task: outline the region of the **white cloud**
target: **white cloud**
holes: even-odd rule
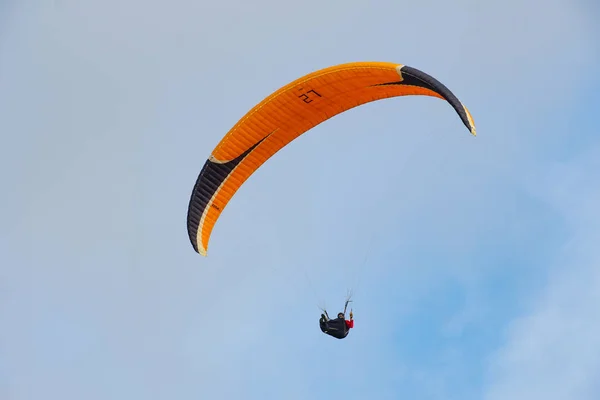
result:
[[[570,2],[549,1],[542,9],[519,1],[474,6],[473,2],[439,5],[390,2],[369,8],[366,2],[195,2],[108,1],[93,3],[58,0],[61,6],[51,11],[46,2],[30,3],[17,9],[10,36],[3,38],[0,62],[0,133],[12,132],[2,158],[1,179],[8,189],[2,200],[2,284],[10,288],[2,291],[2,358],[8,365],[8,399],[180,398],[241,398],[244,394],[262,399],[292,392],[300,398],[318,398],[319,390],[338,390],[342,379],[360,394],[380,389],[396,399],[412,367],[388,356],[397,334],[366,329],[392,313],[405,314],[431,286],[435,269],[438,281],[453,273],[476,285],[469,267],[437,264],[409,259],[409,244],[426,254],[437,244],[446,255],[476,249],[478,233],[510,214],[497,186],[512,187],[514,173],[526,163],[527,142],[539,139],[537,132],[519,130],[525,120],[531,125],[545,108],[558,109],[571,97],[558,98],[547,91],[547,82],[557,77],[557,66],[583,68],[592,38],[586,38],[586,22]],[[193,253],[185,232],[185,213],[189,193],[202,163],[218,139],[255,101],[302,73],[334,63],[362,59],[379,59],[407,63],[441,78],[473,109],[481,136],[472,140],[444,102],[428,99],[390,101],[358,109],[314,130],[262,168],[218,222],[207,260]],[[360,245],[374,228],[383,227],[375,260],[363,274],[366,295],[357,307],[360,318],[352,338],[344,342],[327,341],[316,328],[318,312],[302,279],[305,266],[323,287],[344,285],[334,279],[367,250]],[[305,165],[309,154],[331,161],[332,171]],[[356,195],[357,181],[374,185],[369,202]],[[558,91],[579,83],[578,75],[562,74]],[[459,331],[478,310],[474,308],[455,324]],[[412,156],[404,166],[390,171],[389,163]],[[533,30],[529,22],[539,17],[548,24]],[[334,372],[323,358],[339,360]],[[343,155],[334,142],[346,138]],[[399,183],[392,190],[386,186],[391,178]]]
[[[573,399],[597,399],[600,393],[600,314],[597,309],[600,302],[600,251],[598,247],[600,240],[600,217],[596,208],[600,201],[600,187],[597,183],[600,164],[600,147],[596,146],[577,159],[553,168],[538,178],[537,183],[532,182],[533,186],[560,211],[567,222],[571,233],[569,242],[563,248],[557,249],[556,265],[549,265],[549,277],[540,276],[540,281],[549,283],[541,291],[532,293],[526,314],[512,322],[507,332],[506,343],[491,361],[490,383],[486,399],[492,400],[509,398],[514,400],[537,398],[552,400]]]

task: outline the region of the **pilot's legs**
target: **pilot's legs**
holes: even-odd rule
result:
[[[321,317],[319,321],[320,329],[323,331],[321,332],[326,332],[327,330],[327,320],[325,316],[326,315],[321,314]]]

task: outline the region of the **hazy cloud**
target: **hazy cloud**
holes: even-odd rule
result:
[[[547,393],[539,387],[563,373],[563,361],[576,365],[563,390],[552,393],[584,398],[593,391],[594,353],[577,346],[592,343],[594,282],[592,231],[566,249],[547,278],[546,260],[557,256],[539,243],[560,244],[570,235],[581,235],[596,202],[575,203],[577,212],[557,220],[579,197],[578,165],[566,172],[546,169],[556,153],[571,142],[571,125],[598,54],[591,17],[580,3],[552,0],[540,5],[524,2],[460,3],[336,2],[190,2],[106,1],[93,3],[58,0],[15,4],[0,41],[0,130],[3,140],[0,174],[5,190],[0,202],[0,280],[0,397],[8,399],[205,398],[324,398],[333,393],[350,398],[473,398],[489,389],[489,397]],[[397,99],[364,106],[324,123],[276,155],[238,193],[216,226],[206,260],[193,253],[184,227],[189,193],[204,161],[221,136],[256,102],[297,76],[332,64],[358,60],[384,60],[405,63],[433,74],[453,90],[474,113],[480,136],[471,138],[447,104],[435,99]],[[355,307],[357,327],[346,341],[331,341],[317,330],[318,301],[336,310],[357,273],[361,279]],[[487,385],[482,382],[486,358],[502,344]],[[522,379],[513,371],[531,370],[543,362],[548,371]],[[510,320],[524,315],[523,302],[531,316],[514,322],[507,338],[498,335]],[[561,193],[551,191],[556,178],[572,182]],[[571,347],[566,341],[572,334],[578,339]],[[581,265],[572,272],[561,265]],[[577,287],[582,276],[590,286]]]

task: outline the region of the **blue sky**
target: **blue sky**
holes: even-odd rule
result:
[[[307,1],[299,3],[271,1],[102,1],[9,1],[0,4],[0,176],[4,186],[0,208],[0,398],[10,400],[59,399],[326,399],[333,395],[351,399],[597,399],[600,394],[599,250],[600,158],[597,113],[600,106],[598,7],[590,1],[498,2]],[[216,225],[206,259],[194,253],[184,228],[189,195],[203,163],[222,136],[251,107],[278,87],[313,70],[344,62],[367,60],[399,62],[424,70],[444,82],[472,111],[479,133],[472,138],[447,103],[433,98],[400,98],[365,105],[323,123],[278,153],[241,188]],[[348,286],[357,282],[354,331],[342,342],[327,337],[318,330],[318,303],[335,312],[342,305]]]

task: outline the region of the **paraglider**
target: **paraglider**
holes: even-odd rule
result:
[[[329,319],[329,317],[326,310],[324,310],[319,321],[320,328],[322,332],[331,336],[338,339],[344,339],[348,334],[350,329],[354,328],[354,322],[352,309],[350,312],[350,320],[345,320],[345,314],[349,300],[347,300],[343,312],[339,312],[336,319]]]
[[[190,241],[195,251],[205,257],[213,227],[226,206],[243,183],[272,156],[296,138],[322,122],[350,109],[374,101],[401,96],[430,96],[446,100],[454,109],[471,134],[476,136],[476,129],[470,113],[451,91],[436,79],[417,69],[400,64],[381,62],[358,62],[338,65],[313,72],[294,81],[274,92],[253,108],[222,138],[202,168],[192,192],[188,208],[187,227]]]
[[[341,311],[335,319],[330,319],[326,314],[321,314],[320,323],[320,328],[322,332],[327,334],[338,339],[344,339],[348,334],[350,329],[354,327],[354,322],[352,312],[350,315],[350,320],[345,320],[345,316]]]

